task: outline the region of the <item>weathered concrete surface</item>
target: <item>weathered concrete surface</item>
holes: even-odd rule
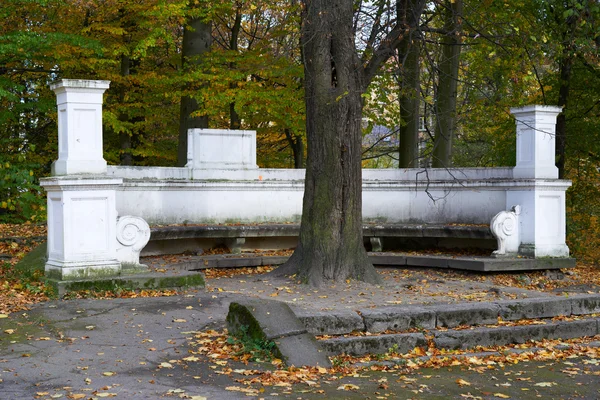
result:
[[[171,289],[176,290],[190,288],[202,288],[206,285],[203,275],[197,272],[190,272],[181,270],[176,273],[166,274],[155,272],[147,272],[136,274],[123,274],[118,276],[103,278],[62,281],[60,280],[46,279],[47,284],[53,287],[55,293],[60,297],[64,296],[66,293],[87,290],[101,291],[104,290],[114,290],[117,288],[121,288],[129,290],[146,289],[155,289],[159,290],[164,289]]]
[[[309,334],[302,323],[286,303],[271,300],[257,299],[249,299],[230,303],[227,324],[230,333],[235,336],[245,332],[255,340],[275,342],[274,353],[288,365],[301,366],[329,366],[330,362],[313,335]]]
[[[350,333],[354,331],[365,331],[365,324],[362,318],[356,312],[344,310],[331,312],[317,311],[308,312],[304,310],[298,310],[296,314],[310,334],[319,335],[325,334],[336,335]]]
[[[70,398],[75,394],[85,394],[87,398],[97,398],[92,392],[118,394],[112,398],[142,400],[168,397],[169,390],[181,388],[189,395],[203,396],[210,399],[239,399],[239,393],[226,392],[225,387],[232,384],[231,379],[215,374],[205,363],[190,363],[188,368],[172,363],[173,368],[162,368],[161,364],[188,356],[189,341],[195,331],[211,328],[222,329],[230,299],[227,294],[216,295],[191,291],[187,294],[175,297],[53,301],[35,305],[32,310],[11,314],[8,318],[0,319],[0,399],[5,400],[33,399]],[[37,394],[48,392],[47,396]]]
[[[570,296],[571,303],[572,307],[571,313],[574,315],[581,315],[595,313],[600,313],[600,294],[595,295],[578,295]]]
[[[436,319],[435,312],[422,307],[410,306],[389,306],[372,309],[361,309],[360,313],[364,321],[365,327],[367,332],[374,333],[383,332],[388,330],[397,331],[407,330],[413,328],[433,329],[436,325]]]
[[[557,316],[567,316],[571,315],[571,302],[568,298],[556,297],[555,298],[533,299],[527,299],[499,302],[500,309],[499,316],[505,320],[513,320],[539,318],[549,318]]]
[[[416,347],[427,346],[427,341],[425,337],[422,333],[408,333],[404,334],[394,334],[375,336],[343,337],[323,340],[322,345],[325,350],[332,354],[339,354],[343,353],[356,356],[367,354],[382,354],[391,351],[398,353],[405,353],[411,351]]]
[[[436,321],[436,327],[440,327],[453,328],[462,325],[493,324],[497,322],[500,306],[495,303],[459,303],[457,304],[449,304],[425,307],[435,313]]]
[[[523,343],[530,340],[551,339],[567,339],[581,337],[591,337],[598,334],[598,319],[594,319],[566,322],[548,323],[544,325],[505,326],[494,328],[476,328],[469,330],[433,332],[434,336],[433,340],[437,348],[458,349],[467,349],[482,346],[486,347],[492,346]]]

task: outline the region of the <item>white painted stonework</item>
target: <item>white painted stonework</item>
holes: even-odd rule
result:
[[[558,170],[555,164],[555,145],[556,117],[562,111],[562,107],[550,106],[533,105],[517,108],[511,108],[511,112],[515,117],[517,128],[517,164],[514,170],[514,178],[520,178],[553,179],[558,179]]]
[[[51,89],[56,93],[58,110],[58,134],[59,154],[58,159],[52,164],[52,175],[64,175],[90,173],[101,174],[105,173],[107,164],[103,157],[102,128],[102,113],[103,93],[109,86],[109,81],[69,80],[63,80],[55,84],[51,85]]]
[[[521,212],[521,206],[517,205],[512,207],[510,211],[501,211],[492,218],[490,225],[490,229],[493,235],[497,238],[498,244],[498,249],[491,254],[497,257],[516,256],[518,253],[520,242],[520,233],[519,216]]]
[[[63,279],[94,272],[121,273],[120,264],[139,263],[138,244],[127,250],[117,246],[117,214],[138,217],[151,224],[284,222],[299,221],[302,210],[305,170],[261,169],[256,166],[256,133],[251,131],[209,130],[192,129],[188,137],[188,164],[183,168],[105,166],[101,151],[102,135],[100,112],[103,92],[109,85],[104,81],[64,81],[53,86],[59,98],[59,160],[55,162],[54,174],[68,176],[41,179],[48,193],[48,216],[50,255],[46,268],[48,275],[58,275]],[[555,122],[559,107],[529,106],[511,110],[517,121],[517,166],[497,168],[363,170],[363,217],[366,222],[489,224],[494,216],[518,204],[521,208],[516,227],[519,234],[506,236],[501,252],[539,257],[566,257],[570,253],[565,243],[565,193],[572,183],[558,179],[554,164]],[[141,221],[137,229],[145,236],[145,227]],[[71,176],[75,171],[90,176]],[[81,152],[83,142],[88,150]],[[81,115],[94,116],[88,120]],[[86,107],[95,111],[82,111]]]
[[[129,216],[123,216],[118,218],[116,226],[117,248],[117,258],[123,267],[138,270],[146,267],[141,265],[139,259],[141,250],[145,247],[149,240],[151,235],[150,228],[146,221],[141,217]]]
[[[185,166],[191,169],[192,179],[254,179],[257,175],[252,173],[259,168],[256,162],[256,131],[240,130],[200,129],[188,129],[188,162]],[[220,171],[226,170],[225,175]]]
[[[48,276],[63,280],[73,280],[90,277],[120,274],[121,264],[117,259],[116,244],[116,224],[117,212],[115,203],[115,190],[123,184],[122,179],[87,175],[70,175],[70,176],[41,179],[41,185],[47,192],[48,228],[48,258],[45,269]]]

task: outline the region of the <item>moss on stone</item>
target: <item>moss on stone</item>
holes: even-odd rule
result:
[[[64,281],[53,279],[47,279],[47,284],[51,286],[60,297],[69,292],[84,291],[111,291],[122,290],[155,289],[176,289],[196,287],[205,287],[204,277],[200,274],[189,274],[181,276],[165,277],[131,276],[125,276],[115,277],[111,279],[87,279],[71,281]]]

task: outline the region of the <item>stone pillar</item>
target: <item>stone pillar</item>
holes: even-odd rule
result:
[[[572,183],[566,180],[558,180],[558,171],[555,165],[555,131],[556,117],[561,111],[560,107],[535,105],[511,109],[511,113],[515,116],[517,129],[517,164],[513,171],[514,187],[507,192],[506,204],[507,210],[516,205],[522,206],[519,218],[521,241],[519,253],[526,256],[539,257],[569,257],[569,250],[566,244],[566,216],[565,193]]]
[[[105,173],[107,169],[107,164],[103,157],[102,124],[102,113],[103,93],[109,86],[109,81],[77,80],[69,80],[65,79],[50,86],[57,96],[58,114],[58,140],[59,150],[58,159],[52,164],[52,175],[64,175],[93,173],[100,174]]]
[[[558,179],[558,170],[555,164],[555,137],[556,117],[561,111],[562,107],[550,106],[532,105],[518,108],[511,108],[511,112],[514,116],[516,120],[517,140],[517,159],[513,174],[514,178],[527,178]]]
[[[48,259],[45,266],[45,273],[48,278],[62,281],[103,277],[119,275],[121,271],[121,264],[117,257],[117,244],[116,229],[117,215],[115,197],[115,190],[122,185],[122,179],[88,175],[42,178],[39,183],[47,192],[48,230]]]

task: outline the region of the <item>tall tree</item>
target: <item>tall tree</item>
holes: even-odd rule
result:
[[[418,152],[420,117],[420,106],[421,102],[420,93],[420,42],[422,39],[417,31],[409,32],[409,38],[402,43],[398,50],[398,56],[401,63],[399,78],[401,79],[400,84],[400,122],[399,145],[399,168],[413,168],[418,166]],[[414,13],[407,15],[407,11],[412,12],[412,10],[404,10],[399,7],[397,14],[406,18],[414,18]],[[417,26],[417,20],[411,24]]]
[[[212,41],[212,23],[203,15],[198,15],[198,8],[195,7],[190,10],[191,14],[188,18],[184,30],[182,42],[182,67],[185,70],[189,64],[197,66],[201,64],[201,57],[207,53],[210,49]],[[181,98],[177,164],[179,166],[184,166],[187,162],[187,135],[188,129],[199,128],[208,128],[208,115],[197,115],[200,109],[198,101],[195,97],[184,95]]]
[[[360,58],[355,42],[353,0],[304,0],[303,19],[301,39],[304,57],[305,81],[306,122],[308,151],[304,198],[299,243],[290,260],[277,270],[276,274],[298,274],[300,279],[318,287],[327,280],[338,281],[353,279],[374,283],[379,281],[379,277],[369,260],[362,239],[361,120],[364,94],[369,84],[380,68],[393,54],[394,50],[404,38],[403,33],[409,28],[399,20],[375,47],[373,41]],[[419,15],[426,2],[417,0],[403,0]],[[372,30],[381,29],[378,24],[374,22]],[[375,33],[370,37],[381,36]]]
[[[461,41],[460,34],[462,14],[462,0],[446,0],[443,4],[444,34],[441,42],[442,46],[441,57],[438,68],[439,74],[435,108],[436,119],[432,167],[437,168],[446,168],[451,166],[452,143],[455,134],[456,122],[456,107],[460,49]]]

